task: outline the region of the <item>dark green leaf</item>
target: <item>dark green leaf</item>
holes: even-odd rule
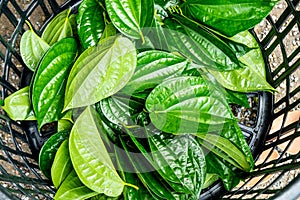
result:
[[[146,102],[146,107],[149,112],[152,123],[159,129],[163,131],[176,134],[185,133],[197,133],[195,132],[204,133],[210,131],[222,129],[225,119],[234,120],[229,107],[226,101],[224,101],[225,97],[221,93],[217,92],[217,88],[211,86],[211,84],[200,77],[191,77],[179,77],[168,80],[157,86],[148,96]]]
[[[76,170],[72,170],[63,182],[60,187],[56,193],[54,197],[55,200],[64,200],[68,199],[77,200],[82,200],[87,199],[94,196],[100,194],[90,189],[83,184],[78,177],[75,171]]]
[[[41,38],[45,41],[51,46],[56,42],[64,38],[73,36],[73,30],[72,26],[74,26],[74,24],[75,20],[70,19],[73,18],[71,14],[71,9],[67,9],[60,13],[51,20],[43,32]]]
[[[153,0],[117,0],[113,1],[107,0],[105,2],[107,11],[110,18],[115,27],[122,33],[127,36],[136,39],[142,38],[142,41],[144,37],[141,29],[151,27],[154,14],[154,4]]]
[[[35,33],[30,24],[27,24],[30,26],[30,30],[28,30],[22,35],[20,43],[20,54],[23,60],[27,67],[33,71],[37,68],[39,62],[44,54],[50,47],[48,44]]]
[[[244,93],[237,92],[229,90],[226,90],[226,97],[229,104],[235,104],[248,108],[250,107],[248,100],[248,98],[246,94]]]
[[[130,162],[134,168],[136,174],[143,184],[152,195],[152,197],[159,200],[162,199],[174,199],[174,195],[170,190],[160,178],[158,178],[159,176],[154,170],[153,172],[153,168],[151,165],[146,159],[146,158],[139,154],[134,153],[130,153],[130,152],[124,140],[119,137],[121,143],[124,150],[122,150],[123,154],[124,157],[125,155],[126,162]],[[122,155],[122,154],[118,152],[118,156]]]
[[[29,86],[27,86],[11,94],[7,97],[4,100],[4,104],[2,107],[9,117],[13,120],[35,120],[35,116],[32,112],[32,106],[30,101],[29,92]]]
[[[187,135],[175,136],[165,133],[161,133],[153,135],[148,135],[148,139],[150,146],[154,162],[156,167],[160,170],[162,175],[164,179],[168,180],[169,183],[177,183],[181,190],[188,191],[184,193],[192,194],[195,199],[199,198],[204,180],[206,171],[205,157],[201,148],[196,140],[191,136]],[[169,184],[172,186],[173,184]]]
[[[209,152],[205,157],[207,166],[207,172],[210,173],[216,174],[222,181],[224,186],[227,190],[231,190],[232,189],[238,184],[241,179],[239,175],[239,173],[240,171],[234,166],[218,156],[216,156],[213,152]]]
[[[147,89],[151,89],[153,88],[167,79],[181,75],[184,69],[185,69],[189,62],[185,59],[177,55],[170,53],[162,51],[154,50],[149,50],[151,51],[146,51],[138,54],[137,61],[137,67],[133,76],[127,84],[121,91],[130,95],[133,93],[141,92]]]
[[[59,148],[64,141],[69,137],[70,131],[66,130],[67,131],[62,131],[55,134],[50,137],[45,143],[41,149],[39,153],[39,165],[40,169],[45,176],[50,179],[51,179],[51,167],[55,158],[56,153]]]
[[[236,167],[240,169],[248,172],[252,170],[251,164],[248,161],[249,158],[237,147],[228,139],[219,135],[213,134],[206,134],[196,133],[195,135],[198,137],[203,140],[202,144],[204,147],[228,162]]]
[[[240,62],[239,62],[235,52],[222,40],[205,29],[192,22],[189,22],[189,18],[177,17],[181,20],[175,19],[168,19],[164,21],[165,26],[168,30],[165,31],[170,45],[172,45],[175,50],[181,53],[188,58],[192,60],[198,64],[210,69],[221,71],[229,71],[241,68]]]
[[[61,184],[65,179],[71,172],[73,169],[73,168],[69,153],[69,148],[68,144],[69,140],[67,139],[65,139],[60,146],[57,151],[51,168],[51,177],[53,184],[57,190]]]
[[[83,0],[80,5],[78,9],[77,22],[78,33],[80,41],[84,49],[86,49],[91,46],[96,46],[96,45],[101,37],[105,28],[104,15],[103,15],[105,11],[98,0]]]
[[[70,73],[66,89],[64,110],[96,104],[95,103],[116,93],[125,86],[132,76],[136,67],[137,58],[136,57],[136,50],[132,42],[128,39],[124,37],[111,37],[101,41],[97,47],[93,47],[88,49],[82,53],[75,63]]]
[[[61,40],[51,47],[46,53],[41,61],[34,78],[31,92],[32,96],[32,100],[33,108],[37,118],[39,129],[45,124],[51,122],[56,121],[61,118],[64,99],[65,87],[67,77],[77,54],[77,47],[76,40],[72,38],[66,38]]]
[[[244,1],[236,0],[213,0],[215,1],[207,0],[187,0],[182,6],[184,14],[190,15],[194,18],[204,23],[229,36],[232,36],[242,31],[247,30],[259,23],[262,19],[266,17],[278,0],[242,0]]]
[[[113,197],[119,196],[122,192],[124,187],[127,183],[122,180],[117,173],[109,155],[101,137],[101,135],[105,134],[103,129],[101,126],[101,121],[97,113],[94,109],[89,106],[82,113],[76,121],[73,127],[70,136],[70,140],[69,145],[71,159],[75,170],[78,175],[80,179],[86,186],[95,191],[99,193],[103,193],[108,196]]]

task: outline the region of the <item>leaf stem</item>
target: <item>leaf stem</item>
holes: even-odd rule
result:
[[[124,185],[127,186],[131,187],[137,190],[139,190],[138,186],[128,183],[124,182]]]
[[[28,20],[25,20],[25,22],[28,26],[31,31],[34,31],[31,24]]]

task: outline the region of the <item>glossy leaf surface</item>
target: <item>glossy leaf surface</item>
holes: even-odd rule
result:
[[[174,54],[162,51],[154,50],[149,50],[151,51],[146,51],[138,54],[137,61],[137,67],[133,76],[127,84],[122,90],[122,91],[131,95],[132,93],[141,92],[147,89],[151,89],[153,88],[167,79],[181,75],[181,74],[188,64],[189,62],[184,58]]]
[[[240,62],[238,60],[234,51],[222,40],[206,30],[189,21],[186,18],[181,18],[181,22],[177,19],[168,19],[164,21],[165,27],[169,30],[165,31],[165,32],[170,43],[176,51],[181,52],[185,56],[200,65],[203,65],[207,68],[220,71],[229,71],[241,68]],[[189,22],[184,23],[183,24],[183,20],[187,21]]]
[[[195,132],[205,133],[208,131],[218,130],[222,128],[226,118],[232,121],[232,117],[230,109],[222,97],[214,94],[216,88],[211,88],[208,82],[200,77],[178,77],[166,81],[156,87],[148,96],[146,102],[146,107],[149,112],[152,123],[159,129],[165,132],[177,134],[182,133],[197,133]]]
[[[87,107],[81,114],[75,123],[73,127],[70,135],[69,146],[70,154],[71,158],[74,168],[80,179],[87,187],[99,193],[103,193],[108,196],[114,197],[119,196],[122,192],[125,184],[119,176],[116,171],[105,146],[101,137],[101,135],[105,133],[101,125],[101,121],[96,111],[92,107]],[[89,122],[88,124],[85,122]]]
[[[142,31],[144,27],[146,28],[151,27],[154,14],[154,4],[153,0],[117,0],[113,1],[107,0],[105,2],[107,11],[110,18],[115,27],[122,33],[127,36],[135,39],[144,38]]]
[[[11,94],[7,97],[4,100],[4,104],[2,107],[9,117],[13,120],[35,120],[35,116],[32,116],[32,106],[30,101],[29,92],[29,86],[27,86]]]
[[[22,35],[20,43],[20,54],[24,62],[29,69],[33,71],[37,68],[39,62],[44,54],[50,47],[45,41],[38,36],[30,26],[30,30],[28,30]]]
[[[72,20],[71,10],[70,9],[66,9],[53,18],[49,23],[43,32],[41,38],[45,41],[51,46],[56,42],[64,38],[73,36],[73,30],[72,26],[74,26],[74,20]]]
[[[103,15],[105,11],[98,0],[85,0],[83,1],[82,1],[78,9],[77,22],[77,28],[80,41],[84,49],[86,49],[91,46],[96,46],[96,45],[101,37],[105,28],[104,16]]]
[[[33,82],[31,94],[32,94],[32,100],[33,108],[37,118],[39,129],[45,124],[50,122],[57,121],[62,116],[61,112],[63,107],[65,88],[66,81],[68,74],[77,54],[77,44],[74,38],[66,38],[61,40],[51,47],[47,52],[40,63],[39,67],[35,75]]]
[[[203,140],[203,141],[202,145],[206,148],[213,152],[215,154],[224,159],[236,167],[242,170],[249,172],[251,169],[251,167],[245,154],[236,147],[231,141],[224,137],[218,135],[212,134],[195,134],[195,135]]]
[[[153,160],[158,168],[162,172],[164,179],[177,184],[189,193],[193,195],[196,200],[200,195],[206,172],[205,156],[199,144],[193,137],[188,135],[174,136],[170,134],[164,133],[160,133],[155,135],[147,137],[149,142],[153,158]]]
[[[51,169],[51,176],[52,182],[55,188],[58,189],[61,184],[65,179],[71,172],[73,169],[72,163],[71,160],[69,153],[69,148],[68,144],[69,142],[67,138],[66,140],[64,140],[58,149],[55,155],[55,156]]]
[[[61,131],[51,136],[45,143],[42,147],[39,153],[39,165],[40,169],[47,178],[51,179],[51,167],[55,158],[56,153],[59,148],[64,141],[69,137],[70,131]]]
[[[72,170],[63,182],[60,187],[56,193],[54,197],[55,200],[64,200],[68,199],[77,200],[82,200],[90,198],[94,196],[98,195],[98,193],[90,189],[83,184],[78,177],[75,171],[76,170]]]
[[[125,86],[132,76],[136,67],[136,50],[132,42],[128,39],[124,37],[111,37],[104,40],[96,47],[87,49],[77,60],[69,75],[65,97],[65,110],[72,108],[81,107],[94,104],[99,101],[112,95],[117,92]]]
[[[182,6],[184,13],[190,15],[194,18],[206,24],[227,35],[232,36],[242,31],[247,30],[251,28],[255,25],[262,21],[262,19],[266,17],[273,7],[278,1],[276,0],[245,0],[241,1],[237,0],[217,0],[213,1],[207,0],[187,0]]]

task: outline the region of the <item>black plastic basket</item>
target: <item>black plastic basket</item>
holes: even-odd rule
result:
[[[274,97],[267,93],[257,93],[249,94],[249,98],[257,99],[257,106],[251,110],[256,116],[254,121],[251,125],[244,124],[240,125],[254,154],[257,159],[255,171],[251,173],[247,179],[237,187],[231,191],[223,193],[221,184],[214,185],[203,193],[201,197],[206,198],[214,198],[222,193],[222,199],[266,199],[270,198],[287,199],[295,199],[300,196],[300,174],[300,125],[299,114],[292,111],[300,110],[300,85],[299,81],[300,71],[300,0],[282,0],[275,9],[281,8],[282,12],[277,16],[272,14],[252,31],[260,45],[266,63],[267,79],[270,84],[279,91]],[[5,114],[3,110],[0,111],[0,199],[52,199],[55,191],[50,182],[44,178],[39,170],[37,159],[39,149],[47,137],[39,134],[34,123],[21,123],[10,120]],[[75,8],[79,1],[43,0],[28,1],[24,0],[0,0],[0,82],[1,98],[3,99],[11,93],[28,84],[30,72],[25,66],[19,54],[19,43],[21,36],[27,28],[24,20],[29,20],[33,25],[34,29],[39,33],[51,18],[64,9],[70,7]],[[279,126],[278,130],[270,130],[271,124]],[[297,116],[291,123],[286,123],[292,116]]]

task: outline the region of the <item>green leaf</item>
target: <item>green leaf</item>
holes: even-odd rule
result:
[[[162,51],[154,50],[149,50],[151,51],[146,51],[138,54],[137,59],[137,67],[133,76],[127,84],[122,90],[122,92],[132,95],[130,94],[134,93],[141,92],[147,89],[151,89],[153,88],[167,79],[181,75],[184,69],[185,69],[189,62],[185,59],[181,57],[174,54]]]
[[[105,11],[103,7],[100,4],[99,0],[83,0],[80,5],[78,9],[77,22],[77,26],[79,38],[82,45],[84,49],[86,49],[91,46],[96,46],[103,33],[105,26],[104,17],[103,15]]]
[[[105,28],[101,36],[100,40],[102,40],[109,37],[114,36],[116,36],[117,32],[117,31],[113,24],[111,23],[107,23],[109,24],[106,24]]]
[[[120,136],[119,135],[119,139],[123,148],[123,149],[118,148],[115,150],[119,150],[119,152],[117,152],[118,159],[125,159],[126,163],[130,162],[132,165],[138,177],[143,184],[155,199],[174,199],[174,195],[171,191],[170,188],[166,187],[165,183],[154,170],[151,164],[146,159],[146,158],[136,153],[130,153],[130,151],[125,143],[124,139],[120,138]],[[120,156],[125,156],[122,158],[123,157],[120,158]]]
[[[70,130],[72,129],[73,123],[68,120],[64,119],[59,119],[57,125],[57,131]]]
[[[42,147],[39,153],[39,165],[40,169],[45,176],[50,179],[51,179],[51,167],[55,158],[56,153],[59,148],[64,141],[69,137],[70,131],[66,130],[64,131],[58,132],[50,137],[45,143]]]
[[[104,40],[96,47],[90,48],[81,54],[75,63],[69,75],[65,97],[64,110],[95,104],[97,102],[114,94],[123,88],[132,76],[136,67],[136,50],[132,42],[128,39],[124,37],[113,38],[111,37]]]
[[[204,180],[206,172],[205,156],[201,148],[196,140],[192,136],[188,135],[174,136],[170,134],[164,133],[161,133],[153,135],[148,135],[148,139],[154,162],[156,167],[160,170],[162,175],[164,179],[168,180],[169,183],[174,183],[178,184],[181,190],[189,191],[184,193],[192,194],[195,199],[199,198]],[[172,186],[173,184],[169,184]]]
[[[75,20],[70,20],[72,17],[71,13],[71,9],[68,9],[61,12],[51,20],[43,32],[41,38],[45,41],[51,46],[56,42],[64,38],[73,36],[73,32],[72,27],[75,24],[71,23]]]
[[[108,196],[115,197],[119,196],[121,194],[126,183],[121,179],[116,171],[108,153],[101,137],[104,133],[103,127],[101,127],[101,121],[97,113],[94,109],[89,106],[82,113],[78,118],[75,123],[73,127],[70,135],[69,146],[70,154],[71,158],[74,168],[80,179],[87,187],[99,193],[103,193]]]
[[[60,187],[56,193],[54,197],[55,200],[64,200],[68,199],[77,200],[82,200],[90,198],[94,196],[98,195],[98,193],[90,189],[83,184],[78,177],[75,171],[76,170],[72,170],[63,182]]]
[[[237,92],[229,90],[226,90],[226,98],[229,104],[235,104],[248,108],[250,108],[250,105],[249,104],[247,95],[244,93]]]
[[[68,144],[69,140],[67,139],[65,139],[60,146],[57,151],[51,168],[51,177],[53,184],[56,189],[58,189],[61,184],[65,179],[71,172],[73,169],[73,167],[69,153],[69,148]]]
[[[227,190],[231,190],[232,189],[239,183],[241,179],[240,174],[241,170],[238,169],[234,166],[225,160],[220,157],[215,155],[213,152],[209,152],[205,157],[207,166],[207,172],[211,174],[211,173],[216,175],[215,179],[216,178],[218,177],[221,179],[224,186]]]
[[[217,174],[211,173],[206,173],[205,182],[204,181],[202,189],[205,189],[209,187],[217,181],[219,180],[219,176]]]
[[[224,99],[226,98],[221,93],[217,92],[217,88],[211,86],[209,82],[200,77],[191,77],[179,77],[168,80],[157,86],[148,96],[146,102],[146,107],[149,112],[152,123],[159,129],[163,131],[176,134],[185,133],[193,133],[197,132],[204,133],[210,131],[222,129],[226,119],[230,120],[234,120],[229,107]]]
[[[35,120],[35,119],[34,115],[33,118],[31,117],[32,113],[32,108],[29,95],[29,86],[27,86],[11,94],[7,97],[4,100],[4,104],[2,107],[7,114],[10,119],[15,120]]]
[[[248,161],[248,160],[247,156],[236,147],[231,141],[226,138],[219,135],[212,134],[206,133],[208,134],[195,133],[196,136],[203,140],[202,144],[204,147],[225,160],[236,167],[247,172],[251,171],[251,167]]]
[[[253,27],[265,18],[272,9],[274,5],[279,1],[277,0],[242,0],[244,1],[236,0],[216,0],[212,1],[208,0],[188,0],[181,6],[184,14],[190,15],[194,18],[212,27],[220,32],[225,34],[229,36],[232,36],[242,31],[247,30]]]
[[[135,118],[138,113],[142,112],[142,110],[144,106],[145,105],[140,102],[133,100],[135,99],[130,99],[125,97],[117,96],[111,96],[99,102],[99,109],[100,107],[102,113],[106,118],[108,120],[112,123],[117,125],[121,128],[124,124],[126,126],[130,126],[135,124]]]
[[[188,18],[178,17],[181,20],[175,19],[168,19],[164,21],[165,27],[168,29],[164,31],[169,41],[169,44],[173,46],[174,50],[179,52],[196,63],[207,68],[220,71],[229,71],[241,68],[241,65],[236,55],[236,52],[233,51],[231,47],[218,37],[202,27],[201,27],[194,23],[190,22]]]
[[[153,0],[117,0],[113,1],[107,0],[105,2],[107,11],[110,18],[115,27],[123,34],[134,39],[138,39],[140,38],[144,41],[144,37],[141,29],[151,27],[154,14],[154,4]]]
[[[39,62],[44,54],[50,47],[47,43],[36,34],[29,23],[28,24],[31,30],[28,30],[22,35],[20,43],[20,54],[22,58],[22,59],[28,68],[34,72],[37,67]]]
[[[77,47],[76,40],[72,38],[64,38],[52,46],[46,53],[41,61],[39,66],[34,77],[31,91],[33,108],[36,115],[38,122],[39,130],[44,124],[56,121],[61,118],[64,99],[65,87],[67,77],[77,54]]]

